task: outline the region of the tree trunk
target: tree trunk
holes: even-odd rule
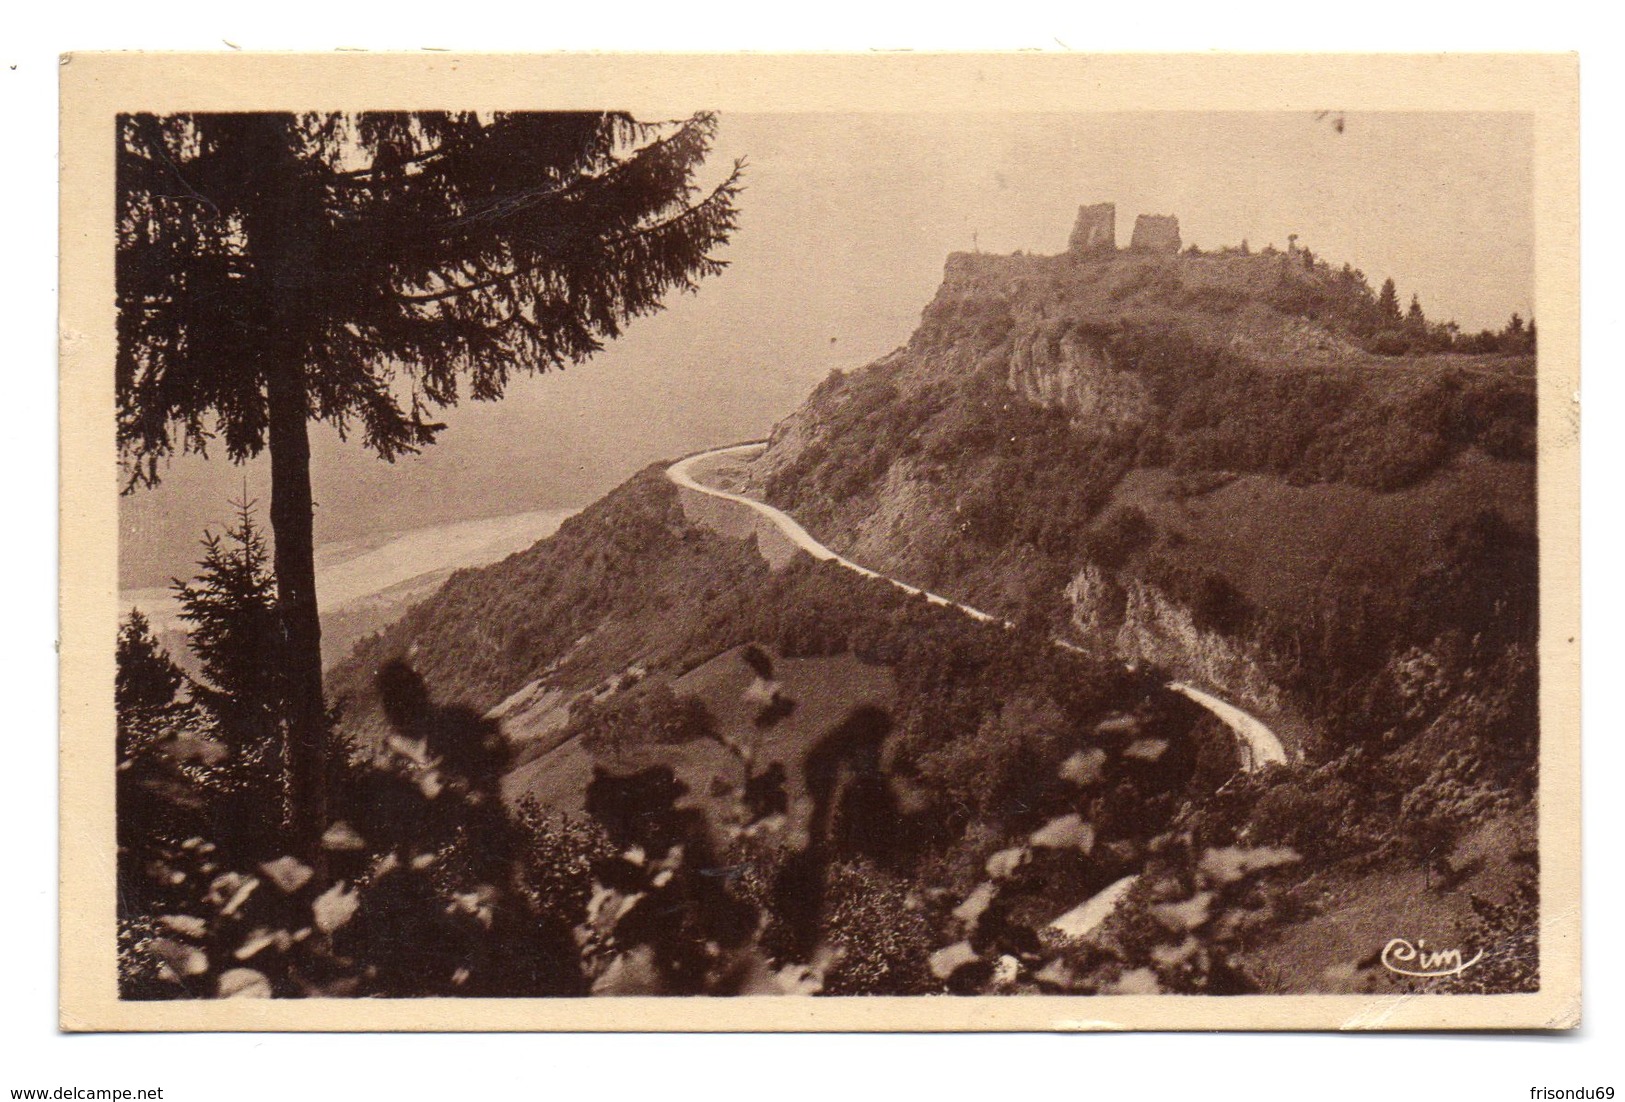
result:
[[[287,717],[287,755],[293,839],[297,854],[307,861],[320,862],[320,840],[327,827],[327,769],[328,729],[322,681],[321,634],[315,582],[308,412],[303,367],[296,364],[274,366],[268,378],[269,446],[272,472],[271,523],[274,536],[274,563],[284,651],[280,656],[283,667]]]

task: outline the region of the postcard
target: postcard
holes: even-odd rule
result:
[[[62,65],[62,1027],[67,1030],[666,1030],[1571,1029],[1579,1022],[1578,66],[1564,55],[470,55],[70,54]]]

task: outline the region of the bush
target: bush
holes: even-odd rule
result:
[[[989,715],[977,727],[921,755],[915,764],[921,781],[939,795],[946,804],[973,819],[1019,821],[1033,817],[1043,804],[1043,793],[1051,784],[1067,731],[1067,719],[1052,700],[1029,691],[1015,696],[995,715]]]
[[[702,702],[692,697],[677,695],[667,682],[645,680],[603,699],[583,697],[571,706],[569,731],[582,739],[583,745],[596,753],[620,753],[639,745],[670,745],[686,743],[709,735],[715,724]]]
[[[1084,554],[1089,561],[1111,570],[1120,569],[1132,556],[1152,543],[1156,536],[1155,526],[1139,506],[1128,505],[1116,508],[1095,528],[1086,534],[1083,543]]]
[[[1198,627],[1221,634],[1235,636],[1243,633],[1251,621],[1252,612],[1250,603],[1237,587],[1225,576],[1211,571],[1203,571],[1191,606],[1194,619]]]
[[[602,828],[590,820],[576,819],[562,813],[541,808],[527,796],[517,815],[522,841],[519,875],[523,889],[542,920],[562,923],[568,929],[577,924],[585,913],[592,889],[593,864],[614,855],[614,848]]]
[[[1413,337],[1404,331],[1388,329],[1380,331],[1373,335],[1368,342],[1368,350],[1377,355],[1390,356],[1410,355],[1413,351]]]
[[[1471,900],[1474,917],[1464,938],[1464,944],[1485,947],[1485,956],[1473,969],[1451,980],[1433,981],[1445,991],[1481,994],[1512,993],[1532,993],[1540,990],[1540,904],[1538,883],[1531,879],[1521,882],[1507,901],[1498,904],[1474,895]]]
[[[1346,782],[1324,771],[1305,771],[1277,777],[1273,786],[1264,792],[1254,805],[1250,822],[1254,837],[1259,843],[1292,846],[1321,858],[1329,860],[1368,845],[1370,840],[1358,831],[1360,795]]]
[[[1270,303],[1282,313],[1316,319],[1325,316],[1334,307],[1334,300],[1327,289],[1313,282],[1284,275],[1269,297]]]
[[[931,928],[919,910],[909,906],[905,884],[862,859],[832,866],[827,891],[825,934],[837,954],[827,973],[825,992],[834,995],[909,995],[929,992],[937,987],[929,971],[928,960],[931,949]]]
[[[1393,491],[1415,484],[1437,470],[1447,456],[1449,449],[1444,439],[1435,433],[1427,431],[1406,433],[1401,430],[1384,434],[1374,433],[1362,462],[1349,464],[1353,475],[1347,481],[1382,491]]]

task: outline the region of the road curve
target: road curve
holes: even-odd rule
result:
[[[871,570],[836,553],[812,537],[798,522],[781,510],[749,497],[705,485],[694,478],[691,470],[698,462],[728,455],[758,455],[767,448],[766,442],[753,442],[716,449],[685,457],[666,469],[667,478],[679,487],[748,507],[769,520],[796,546],[817,560],[833,562],[863,576],[884,581],[911,595],[921,595],[934,604],[953,608],[981,622],[1011,625],[984,611],[919,588]],[[1288,757],[1278,737],[1260,720],[1228,702],[1182,682],[1171,682],[1167,688],[1183,695],[1212,713],[1233,731],[1244,748],[1242,769],[1253,772],[1267,765],[1286,763]],[[1056,644],[1068,650],[1081,651],[1076,645],[1057,638]]]
[[[819,542],[791,517],[779,509],[745,496],[717,489],[699,482],[692,477],[691,468],[696,462],[730,454],[761,453],[766,447],[765,441],[731,446],[686,457],[669,467],[666,472],[668,478],[680,487],[749,507],[772,521],[789,540],[815,559],[834,562],[861,575],[886,582],[911,595],[922,595],[932,603],[957,609],[984,624],[1000,622],[997,617],[972,607],[883,575],[845,558]]]
[[[1244,771],[1255,771],[1269,765],[1287,763],[1288,757],[1280,740],[1267,726],[1255,717],[1230,703],[1187,684],[1176,681],[1168,684],[1168,688],[1185,696],[1208,710],[1234,731],[1245,749]]]

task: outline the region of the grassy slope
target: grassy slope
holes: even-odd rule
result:
[[[373,673],[391,658],[404,657],[420,672],[437,703],[486,711],[545,672],[553,685],[573,696],[640,661],[652,667],[689,658],[692,640],[731,617],[740,583],[767,570],[750,549],[687,526],[672,486],[652,467],[564,524],[554,536],[491,567],[456,573],[441,590],[390,627],[358,643],[353,653],[328,674],[328,695],[345,708],[344,729],[362,738],[379,733],[381,722],[371,684]]]
[[[1129,505],[1141,509],[1159,528],[1182,539],[1181,552],[1195,567],[1225,576],[1256,606],[1283,614],[1312,603],[1330,580],[1365,569],[1382,569],[1395,587],[1402,589],[1446,553],[1451,529],[1484,509],[1506,516],[1519,529],[1532,532],[1536,522],[1527,466],[1493,459],[1474,449],[1456,456],[1431,478],[1401,490],[1382,492],[1341,482],[1300,486],[1266,475],[1241,475],[1205,492],[1189,493],[1187,480],[1165,467],[1130,471],[1114,491],[1106,510]]]
[[[859,706],[870,705],[891,711],[896,689],[888,667],[863,662],[850,654],[803,658],[774,657],[775,677],[795,707],[785,719],[763,730],[754,724],[755,706],[744,695],[754,676],[740,656],[740,648],[731,648],[670,682],[677,695],[700,701],[714,720],[717,734],[734,745],[749,746],[757,762],[784,761],[788,770],[788,789],[793,805],[804,795],[800,764],[808,748]],[[542,805],[581,815],[585,788],[595,764],[621,774],[660,764],[670,765],[689,792],[688,804],[705,809],[715,821],[722,819],[727,803],[714,785],[740,785],[740,763],[717,741],[702,739],[671,745],[647,745],[595,754],[577,738],[568,738],[547,754],[516,769],[504,782],[504,795],[512,802],[529,796]]]
[[[1393,938],[1462,949],[1466,959],[1481,949],[1492,955],[1501,947],[1473,942],[1473,897],[1499,904],[1511,899],[1530,853],[1531,815],[1493,816],[1466,833],[1451,853],[1461,875],[1445,879],[1413,862],[1394,860],[1366,866],[1339,865],[1312,869],[1295,887],[1315,911],[1312,919],[1270,930],[1238,958],[1273,993],[1321,992],[1330,993],[1397,993],[1414,989],[1413,983],[1382,968],[1376,953]]]

